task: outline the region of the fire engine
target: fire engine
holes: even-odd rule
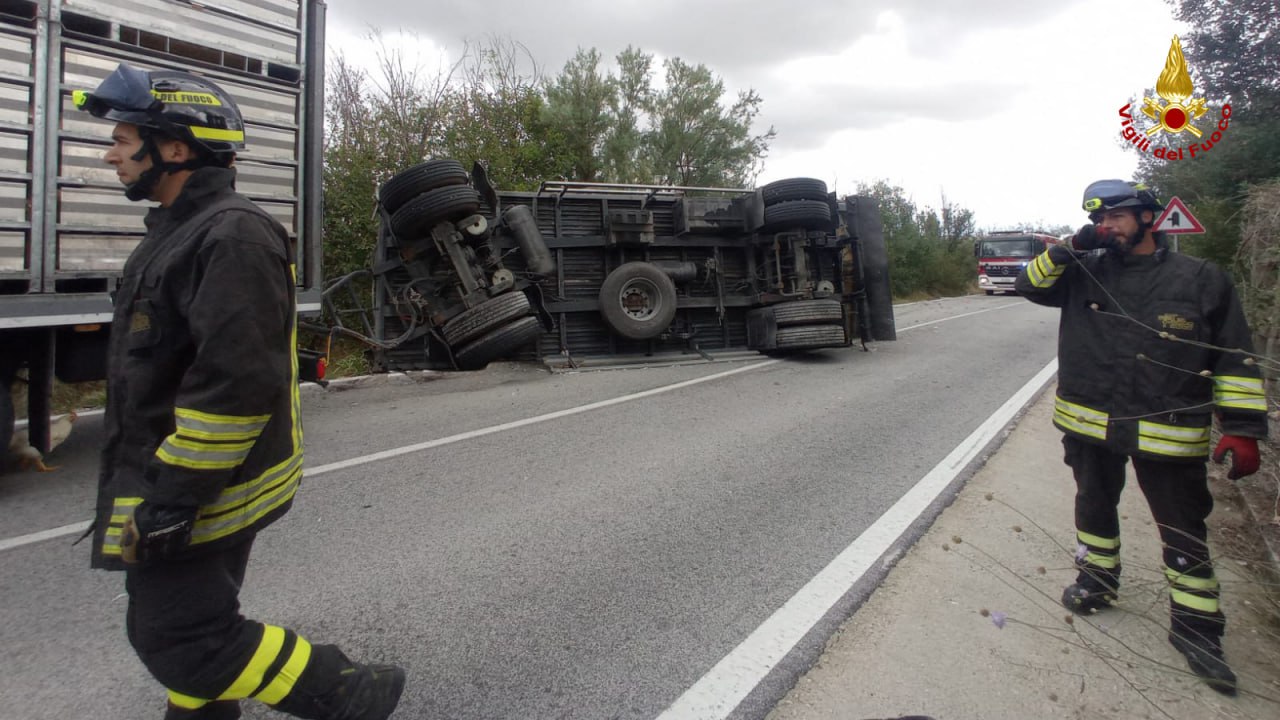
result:
[[[1044,233],[1020,231],[998,231],[981,236],[975,241],[974,252],[977,261],[978,285],[988,296],[1001,292],[1014,292],[1014,283],[1021,270],[1037,255],[1043,252],[1051,245],[1059,242],[1057,237]]]

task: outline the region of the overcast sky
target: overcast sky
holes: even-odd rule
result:
[[[918,205],[939,206],[941,198],[974,210],[979,228],[994,229],[1023,221],[1078,226],[1086,219],[1079,206],[1084,185],[1103,177],[1132,178],[1138,156],[1121,148],[1119,108],[1156,83],[1174,34],[1184,32],[1165,0],[852,0],[561,0],[546,2],[523,0],[328,0],[328,48],[358,65],[373,68],[375,45],[366,38],[370,29],[380,30],[387,44],[430,72],[460,55],[465,43],[496,34],[525,45],[545,75],[554,76],[579,47],[595,47],[608,59],[630,44],[661,58],[672,57],[706,65],[723,78],[730,93],[753,87],[764,99],[756,131],[773,126],[777,132],[759,182],[797,176],[818,177],[843,194],[853,192],[858,182],[883,179],[906,189]]]

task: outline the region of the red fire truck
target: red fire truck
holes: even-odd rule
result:
[[[1037,255],[1044,251],[1048,246],[1059,242],[1057,237],[1044,233],[1021,231],[999,231],[980,236],[975,240],[974,253],[977,259],[978,285],[988,296],[1000,292],[1014,292],[1014,283],[1021,270]]]

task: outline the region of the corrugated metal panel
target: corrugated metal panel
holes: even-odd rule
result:
[[[300,28],[299,2],[295,0],[218,0],[219,7],[229,13],[238,15],[286,28]]]
[[[137,235],[105,235],[64,233],[60,236],[59,259],[59,270],[83,272],[87,271],[118,274],[122,271],[125,261],[142,238]]]
[[[155,203],[135,203],[124,200],[121,188],[114,188],[63,188],[60,193],[61,197],[58,220],[59,226],[70,226],[81,229],[102,231],[106,230],[145,233],[143,218],[146,212]],[[60,242],[60,249],[65,248],[65,244]],[[60,259],[59,266],[65,265]]]
[[[281,223],[291,236],[296,233],[295,221],[296,209],[296,205],[271,202],[256,202],[258,206]]]
[[[645,207],[653,213],[654,232],[657,237],[669,237],[674,235],[674,202],[669,199],[650,201]]]
[[[20,78],[32,78],[33,74],[32,65],[34,52],[32,36],[2,32],[0,36],[0,73]]]
[[[27,218],[27,183],[0,182],[0,220],[11,222],[25,222]]]
[[[232,52],[274,62],[298,65],[298,35],[286,30],[266,27],[184,3],[161,0],[63,0],[64,9],[212,48],[225,48],[234,41]]]
[[[589,236],[602,234],[604,230],[603,203],[599,201],[575,202],[571,201],[560,203],[560,236]]]
[[[0,132],[0,172],[19,174],[26,174],[29,169],[29,136],[18,134]]]
[[[0,83],[0,124],[15,129],[29,129],[30,125],[31,101],[31,92],[29,87],[6,83]]]
[[[237,173],[236,190],[255,199],[267,199],[292,200],[296,199],[295,184],[296,169],[292,167],[250,162],[237,161],[235,166]]]
[[[23,272],[26,268],[25,255],[26,233],[19,231],[0,231],[0,272]]]
[[[565,299],[576,298],[597,298],[605,277],[605,269],[604,252],[602,248],[563,248],[558,253],[557,261],[564,279],[564,290],[562,295]],[[553,283],[548,289],[548,297],[553,298],[560,294]]]
[[[114,167],[107,164],[103,159],[107,146],[68,141],[63,141],[61,148],[60,176],[72,182],[85,185],[95,185],[117,188],[117,199],[122,197],[120,184]]]
[[[67,141],[62,146],[61,176],[74,184],[115,189],[116,202],[124,203],[122,190],[113,167],[105,163],[103,156],[107,146]],[[255,199],[295,201],[294,185],[296,171],[291,167],[249,162],[237,162],[237,190]]]

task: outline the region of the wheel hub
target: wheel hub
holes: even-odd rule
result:
[[[648,320],[657,314],[660,302],[659,295],[656,287],[644,280],[636,280],[624,286],[620,293],[620,301],[623,311],[630,317],[637,320]]]

